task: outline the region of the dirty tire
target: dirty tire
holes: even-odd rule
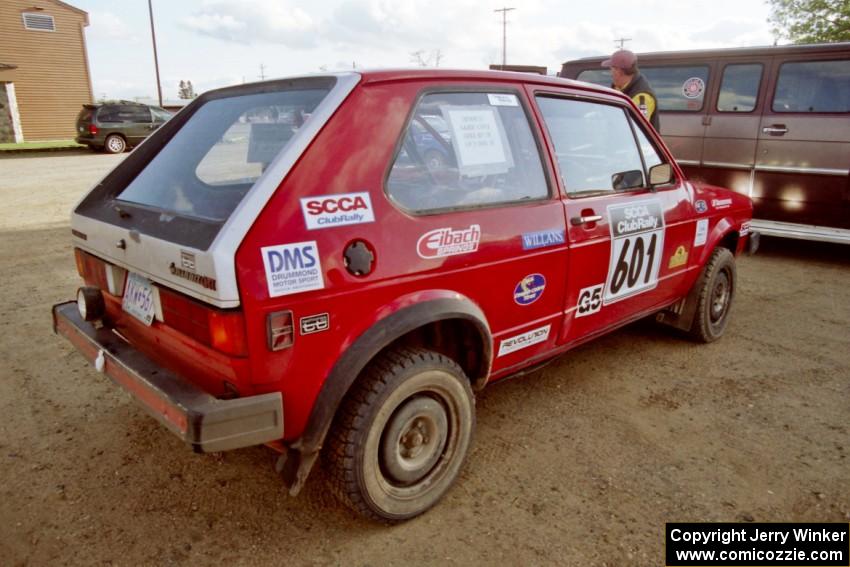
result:
[[[723,335],[728,321],[728,317],[734,297],[737,277],[734,256],[727,248],[717,248],[713,252],[697,285],[701,285],[696,313],[689,334],[696,341],[707,343],[715,341]]]
[[[334,420],[324,452],[329,488],[344,504],[365,517],[383,522],[395,522],[415,517],[435,505],[452,485],[460,470],[471,441],[475,423],[475,401],[468,379],[457,363],[441,354],[421,348],[400,348],[381,355],[373,361],[347,394]]]
[[[119,154],[124,152],[127,146],[124,138],[117,134],[111,134],[105,139],[104,148],[103,146],[105,152],[111,154]]]

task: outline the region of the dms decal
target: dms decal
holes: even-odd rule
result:
[[[515,287],[513,296],[516,303],[523,306],[529,305],[541,297],[544,291],[546,283],[545,277],[540,274],[530,274],[522,279]]]
[[[584,288],[579,292],[575,317],[576,318],[587,316],[601,311],[604,284],[599,284],[591,287]]]
[[[564,230],[546,230],[542,231],[522,234],[522,242],[524,250],[529,250],[551,246],[565,243],[565,234]]]
[[[551,324],[535,329],[519,335],[502,340],[499,347],[498,356],[502,356],[528,347],[546,341],[549,335]]]
[[[661,202],[657,200],[647,200],[607,206],[612,240],[608,274],[602,301],[607,305],[652,289],[657,286],[662,254],[664,249],[665,224]]]
[[[270,298],[324,288],[320,258],[316,241],[265,247],[261,249]]]
[[[729,207],[732,205],[732,201],[731,197],[726,199],[713,199],[711,202],[712,206],[717,209],[724,209]]]
[[[697,200],[695,204],[695,209],[697,213],[705,213],[708,209],[708,207],[706,201],[702,200]]]
[[[428,259],[470,253],[476,251],[480,242],[481,230],[479,225],[475,224],[466,229],[456,230],[449,228],[441,228],[430,231],[421,236],[417,243],[417,253],[421,258]]]
[[[371,222],[375,220],[369,194],[365,192],[309,197],[300,199],[302,211],[307,228],[311,230]]]

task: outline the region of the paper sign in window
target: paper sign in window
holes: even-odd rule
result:
[[[496,110],[488,106],[447,107],[443,108],[444,117],[450,128],[452,143],[461,175],[470,177],[486,175],[505,174],[513,165],[513,161],[499,114]]]

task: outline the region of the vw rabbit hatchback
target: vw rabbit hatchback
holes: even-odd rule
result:
[[[168,429],[200,453],[265,444],[279,452],[278,468],[289,491],[296,495],[319,459],[327,469],[330,488],[343,503],[367,517],[391,522],[411,518],[434,506],[458,477],[475,429],[475,392],[503,378],[523,373],[582,343],[649,315],[705,343],[722,337],[737,287],[735,256],[758,242],[749,229],[752,207],[749,198],[721,188],[688,182],[657,134],[626,97],[606,88],[566,80],[514,73],[419,70],[331,74],[251,84],[206,92],[156,131],[87,194],[72,212],[72,239],[81,285],[76,300],[53,307],[54,329]]]

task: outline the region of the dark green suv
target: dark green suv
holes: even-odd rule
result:
[[[76,143],[88,145],[91,149],[116,154],[138,144],[170,118],[172,114],[161,108],[140,103],[122,100],[122,101],[93,104],[85,104],[77,117],[76,129],[77,133]]]

